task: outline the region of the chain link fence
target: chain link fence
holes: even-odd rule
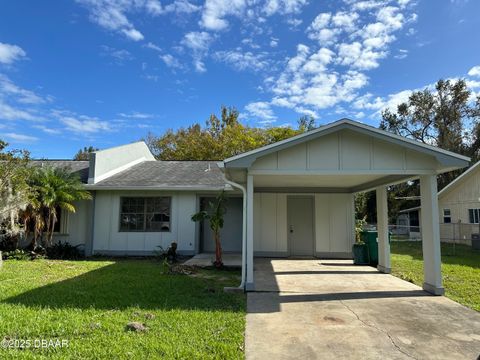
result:
[[[454,243],[458,244],[471,245],[472,234],[480,233],[479,224],[461,223],[440,223],[440,241],[446,243]],[[421,241],[421,228],[417,226],[400,225],[389,225],[389,230],[391,235],[391,239],[395,241]]]

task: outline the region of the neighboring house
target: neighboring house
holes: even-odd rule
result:
[[[480,162],[478,162],[458,177],[438,193],[440,236],[441,241],[446,242],[451,242],[453,241],[471,245],[471,237],[473,233],[480,233]],[[397,219],[397,229],[406,228],[406,234],[412,239],[421,239],[421,233],[419,228],[421,216],[421,206],[417,207],[401,210]]]
[[[438,195],[441,238],[444,241],[456,240],[467,244],[471,244],[471,237],[472,233],[479,233],[480,227],[479,221],[480,217],[480,162],[479,161],[440,191]]]
[[[178,242],[178,250],[186,255],[213,250],[209,232],[206,227],[191,221],[191,215],[199,210],[208,200],[224,189],[228,193],[229,201],[223,239],[225,250],[242,251],[242,287],[249,290],[254,288],[253,256],[275,256],[349,258],[354,240],[354,193],[376,189],[377,195],[379,258],[379,270],[390,272],[388,236],[387,186],[420,177],[423,215],[422,221],[425,273],[424,289],[437,294],[442,293],[440,265],[440,251],[436,178],[437,174],[468,166],[469,158],[346,119],[344,119],[308,132],[219,162],[197,161],[156,161],[144,143],[140,142],[93,153],[89,163],[88,189],[93,193],[93,200],[78,213],[69,215],[67,241],[84,242],[87,254],[104,254],[123,255],[150,254],[160,246],[165,248],[173,241]],[[74,217],[91,219],[91,227],[81,221],[72,221]],[[83,234],[81,227],[89,229],[82,239],[74,234]]]

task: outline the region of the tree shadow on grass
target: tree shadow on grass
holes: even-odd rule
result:
[[[474,268],[480,268],[480,251],[474,250],[469,246],[465,245],[449,243],[442,243],[441,247],[442,259],[442,264],[462,265]],[[392,244],[392,253],[411,256],[415,260],[423,260],[422,243],[421,241],[404,241],[398,242]]]
[[[244,295],[223,293],[223,286],[230,285],[228,275],[217,272],[211,274],[198,273],[193,276],[185,275],[163,274],[161,264],[151,261],[138,261],[119,261],[68,279],[33,289],[12,297],[5,299],[3,303],[18,304],[30,307],[97,309],[117,309],[121,310],[130,307],[154,310],[169,310],[178,309],[216,311],[214,310],[238,312],[244,310]]]

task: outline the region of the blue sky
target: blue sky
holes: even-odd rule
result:
[[[278,126],[292,124],[303,114],[314,115],[319,125],[347,117],[378,126],[380,110],[406,100],[411,91],[429,86],[441,78],[466,78],[473,93],[480,92],[480,43],[478,39],[480,24],[480,2],[472,0],[367,0],[363,1],[265,0],[174,0],[123,0],[31,1],[2,1],[0,8],[0,138],[8,141],[12,147],[29,149],[34,157],[69,158],[81,147],[91,145],[104,148],[137,140],[149,133],[160,134],[166,130],[204,121],[223,104],[237,107],[244,123],[256,126]]]

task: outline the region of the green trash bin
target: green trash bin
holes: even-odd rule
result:
[[[378,264],[378,232],[375,230],[370,230],[368,231],[363,231],[361,234],[361,240],[367,245],[369,254],[370,264],[371,266],[375,266],[375,268]],[[391,241],[391,235],[389,232],[389,244]]]
[[[369,254],[370,264],[372,266],[377,266],[378,264],[378,232],[373,230],[369,231],[363,231],[361,234],[361,238],[363,242],[367,245]]]

